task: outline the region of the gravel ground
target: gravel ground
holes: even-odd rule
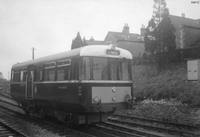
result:
[[[29,136],[30,134],[30,137],[67,137],[65,136],[61,136],[57,134],[42,128],[36,125],[30,124],[29,122],[28,126],[25,127],[29,129],[26,131]]]

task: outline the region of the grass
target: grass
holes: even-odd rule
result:
[[[186,63],[181,63],[183,64],[174,64],[170,66],[166,69],[160,72],[156,71],[156,67],[149,68],[149,66],[137,66],[136,65],[134,74],[136,74],[135,79],[135,85],[136,85],[134,94],[136,98],[137,101],[140,101],[146,99],[146,98],[156,100],[165,99],[169,100],[171,99],[175,99],[182,102],[184,104],[186,104],[194,106],[200,106],[200,82],[198,81],[187,81],[187,70]]]
[[[181,102],[174,100],[164,100],[164,99],[156,101],[152,100],[146,99],[134,106],[134,108],[121,112],[120,111],[116,113],[124,113],[128,115],[132,115],[146,118],[151,119],[168,122],[182,124],[186,125],[197,126],[199,127],[200,123],[199,115],[199,111],[195,110],[196,109],[191,108],[187,105],[181,103]]]

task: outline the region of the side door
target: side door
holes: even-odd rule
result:
[[[26,99],[33,99],[33,86],[34,74],[34,70],[29,70],[27,71],[26,80],[26,94],[25,95]]]

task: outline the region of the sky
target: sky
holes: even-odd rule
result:
[[[79,33],[87,39],[93,36],[95,40],[104,40],[105,37],[108,31],[115,31],[120,32],[126,22],[130,28],[130,32],[135,33],[140,33],[140,29],[143,23],[145,27],[152,16],[153,10],[153,0],[0,0],[0,70],[3,74],[5,78],[10,78],[10,71],[13,64],[29,60],[32,58],[32,47],[35,47],[35,58],[37,58],[65,51],[70,50],[72,39],[74,39],[78,31]],[[166,0],[167,6],[169,8],[170,14],[179,16],[184,12],[187,18],[200,19],[200,0]],[[198,3],[192,5],[192,1],[198,1]]]

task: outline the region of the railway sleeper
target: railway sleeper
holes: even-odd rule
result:
[[[164,121],[153,119],[146,118],[135,116],[126,115],[122,114],[113,114],[112,117],[124,119],[128,119],[136,121],[140,121],[148,123],[156,123],[160,124],[164,125],[163,124],[168,126],[170,127],[174,127],[185,130],[188,129],[189,131],[192,130],[200,130],[200,127],[196,126],[188,125],[183,124]]]
[[[103,130],[105,130],[103,131],[107,133],[108,131],[111,135],[112,134],[116,136],[120,136],[118,135],[125,137],[144,137],[146,136],[136,134],[134,133],[129,132],[125,131],[122,131],[118,129],[115,129],[111,127],[106,126],[99,124],[98,125],[97,123],[96,128]]]
[[[90,129],[86,132],[88,133],[98,137],[103,137],[101,136],[108,137],[120,137],[118,136],[113,134],[102,130],[97,129],[96,127],[91,127],[93,128],[88,128]]]
[[[151,125],[150,123],[148,124],[144,124],[140,122],[137,122],[123,119],[123,120],[112,118],[108,118],[108,121],[115,123],[120,123],[130,126],[137,127],[141,127],[143,128],[152,130],[157,131],[168,133],[178,135],[176,134],[181,135],[186,134],[195,135],[194,133],[186,130],[182,130],[174,129],[166,127],[158,126]]]
[[[111,127],[115,129],[122,130],[132,133],[135,133],[139,135],[151,137],[176,137],[176,136],[168,134],[160,133],[148,130],[141,128],[132,127],[122,124],[120,124],[116,123],[118,124],[111,122],[106,122],[101,124],[103,124],[103,125]]]

